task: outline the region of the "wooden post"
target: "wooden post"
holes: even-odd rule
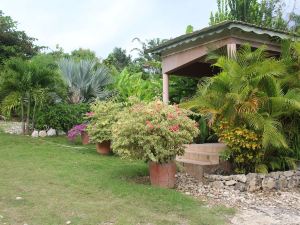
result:
[[[235,58],[236,56],[236,49],[237,51],[236,44],[234,43],[230,43],[232,44],[227,44],[227,54],[229,58]]]
[[[169,102],[169,75],[167,74],[163,74],[163,102],[167,105]]]

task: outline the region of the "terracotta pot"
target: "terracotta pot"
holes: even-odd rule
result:
[[[85,145],[89,144],[89,137],[87,132],[83,131],[82,133],[81,131],[81,136],[82,144]]]
[[[107,155],[111,153],[111,145],[110,141],[103,141],[105,142],[97,143],[96,144],[96,148],[98,153],[102,155]]]
[[[158,186],[164,188],[174,188],[176,179],[175,177],[176,173],[176,165],[174,161],[170,161],[169,163],[164,163],[162,164],[154,162],[150,162],[149,164],[150,180],[152,185],[154,186]]]

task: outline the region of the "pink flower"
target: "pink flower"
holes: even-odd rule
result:
[[[87,112],[86,115],[88,117],[92,117],[96,114],[93,112]]]
[[[146,124],[150,129],[154,129],[154,125],[148,120],[147,119]]]
[[[179,125],[177,124],[175,125],[173,125],[169,127],[169,130],[173,132],[175,132],[179,131]]]
[[[176,118],[177,117],[172,114],[173,113],[168,113],[167,118],[168,120],[172,120]]]

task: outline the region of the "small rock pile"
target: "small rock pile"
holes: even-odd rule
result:
[[[47,131],[45,130],[37,131],[39,130],[35,130],[33,131],[31,136],[34,137],[41,137],[52,136],[56,136],[57,134],[56,130],[51,128]]]
[[[300,185],[300,171],[284,171],[282,172],[273,172],[266,174],[262,174],[250,173],[246,175],[235,175],[227,176],[215,175],[211,175],[205,174],[205,177],[212,187],[220,189],[224,189],[224,187],[229,186],[235,189],[235,190],[251,192],[261,190],[270,190],[274,189],[279,190],[292,189]]]
[[[237,185],[225,185],[226,181],[234,180],[240,183],[245,180],[244,175],[234,179],[222,180],[215,180],[224,182],[222,188],[218,187],[217,183],[210,182],[206,183],[200,182],[189,175],[185,173],[177,173],[176,189],[184,194],[192,196],[208,203],[209,206],[220,205],[237,208],[237,212],[230,222],[235,225],[267,225],[271,224],[282,225],[282,224],[289,225],[294,224],[292,225],[300,224],[300,188],[296,188],[285,191],[273,189],[274,190],[258,190],[254,192],[241,191],[233,186]]]

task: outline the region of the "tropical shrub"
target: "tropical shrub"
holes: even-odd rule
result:
[[[245,128],[255,133],[261,137],[261,143],[264,154],[261,160],[268,166],[269,170],[273,170],[275,161],[269,161],[276,151],[276,158],[288,159],[290,163],[281,163],[281,165],[288,165],[293,168],[294,163],[291,163],[289,156],[289,144],[285,134],[283,117],[291,118],[292,115],[299,113],[300,107],[300,89],[296,88],[284,88],[282,81],[287,72],[285,64],[281,61],[273,58],[267,58],[264,48],[260,48],[252,52],[250,45],[244,45],[234,58],[220,57],[215,65],[221,68],[221,73],[216,76],[206,79],[199,87],[197,95],[190,101],[181,105],[193,109],[208,118],[211,126],[223,120],[229,122],[233,128]],[[256,164],[250,167],[255,168]],[[286,169],[286,167],[280,169]]]
[[[230,127],[229,122],[222,121],[216,125],[214,129],[219,138],[219,140],[227,145],[227,149],[222,154],[223,159],[230,159],[236,173],[247,173],[255,171],[256,172],[267,172],[267,169],[261,171],[262,168],[267,168],[262,166],[262,160],[264,155],[264,151],[262,148],[262,141],[261,136],[250,130],[245,127]]]
[[[112,127],[114,123],[115,123],[117,119],[116,115],[120,112],[121,108],[121,104],[114,101],[97,101],[91,105],[91,111],[93,112],[88,115],[89,121],[87,128],[87,131],[89,135],[91,141],[95,142],[96,143],[101,143],[105,141],[110,141],[112,137]]]
[[[196,122],[187,117],[192,113],[190,111],[178,108],[177,106],[167,105],[158,100],[149,103],[141,102],[136,103],[126,108],[118,114],[118,121],[112,126],[112,135],[113,139],[112,146],[115,152],[125,158],[138,159],[146,161],[151,161],[160,163],[164,163],[175,159],[176,155],[182,155],[184,152],[184,144],[188,144],[192,142],[194,137],[198,134],[199,131]]]
[[[53,58],[50,56],[41,54],[27,61],[21,58],[12,58],[4,63],[4,69],[0,75],[0,92],[1,110],[4,115],[9,116],[13,110],[19,110],[21,117],[23,133],[29,133],[30,127],[32,125],[34,126],[35,115],[40,108],[44,105],[51,94],[58,92],[58,89],[61,88],[62,81],[53,63]]]
[[[96,99],[102,100],[108,97],[111,93],[107,90],[107,86],[113,82],[112,78],[109,70],[103,65],[97,65],[97,61],[93,60],[83,60],[77,61],[73,59],[69,59],[65,58],[60,60],[58,64],[61,71],[62,76],[67,85],[69,89],[69,95],[68,99],[70,103],[85,103],[90,102]]]
[[[66,132],[70,130],[74,125],[78,124],[82,124],[84,121],[84,116],[88,111],[89,113],[89,105],[84,103],[78,104],[74,104],[60,103],[58,104],[52,105],[43,107],[43,108],[38,114],[36,118],[36,124],[35,128],[38,129],[44,129],[48,127],[49,127]]]
[[[128,102],[129,98],[131,97],[135,97],[141,100],[146,101],[150,101],[154,100],[157,96],[161,94],[162,90],[162,85],[160,79],[155,77],[151,77],[147,79],[143,79],[143,73],[141,72],[135,73],[131,73],[125,68],[118,76],[117,74],[116,80],[114,86],[114,88],[117,92],[117,97],[118,101],[123,101]]]

